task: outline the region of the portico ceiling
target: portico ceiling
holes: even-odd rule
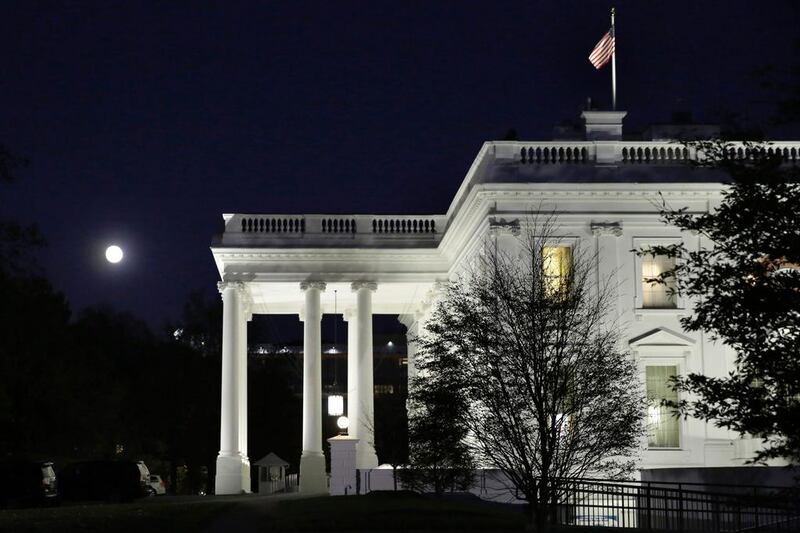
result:
[[[413,313],[422,304],[430,298],[430,293],[436,284],[432,282],[379,282],[372,299],[373,314],[404,314]],[[249,294],[252,299],[252,312],[256,314],[295,314],[300,312],[303,305],[304,295],[298,282],[258,282],[247,282]],[[328,282],[320,297],[323,313],[334,313],[334,306],[340,315],[344,310],[355,307],[355,293],[352,293],[350,282]]]

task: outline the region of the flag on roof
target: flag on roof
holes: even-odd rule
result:
[[[599,69],[608,63],[614,53],[615,43],[614,31],[613,28],[605,33],[590,54],[588,59],[596,69]]]

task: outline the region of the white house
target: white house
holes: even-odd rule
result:
[[[420,331],[437,296],[437,283],[448,279],[488,238],[507,243],[533,208],[555,212],[568,243],[598,252],[598,274],[616,276],[619,287],[616,311],[652,402],[647,414],[650,430],[641,468],[738,466],[754,452],[752,442],[697,420],[675,420],[656,407],[658,400],[672,393],[665,385],[669,375],[694,371],[717,377],[731,369],[732,355],[701,334],[683,333],[678,319],[689,311],[689,304],[642,280],[670,266],[665,258],[640,259],[630,250],[657,243],[683,241],[692,250],[705,244],[700,236],[681,233],[659,221],[655,203],[659,194],[674,207],[686,206],[694,213],[713,209],[721,199],[721,176],[708,169],[692,169],[685,163],[696,156],[693,151],[671,140],[681,128],[652,128],[649,141],[622,141],[623,112],[583,112],[585,140],[541,142],[487,141],[480,149],[446,213],[427,215],[224,214],[225,230],[211,248],[221,279],[218,286],[224,301],[222,371],[222,405],[220,451],[217,461],[216,494],[247,492],[250,478],[247,446],[246,359],[247,321],[255,314],[299,314],[304,325],[303,434],[300,480],[302,492],[325,492],[326,478],[322,447],[321,314],[334,312],[334,288],[338,294],[338,307],[348,324],[348,398],[351,435],[359,438],[356,466],[362,470],[379,466],[369,437],[373,412],[372,347],[372,313],[396,314],[412,334]],[[800,160],[800,142],[773,145],[791,163]],[[413,367],[414,345],[408,345],[410,372]]]

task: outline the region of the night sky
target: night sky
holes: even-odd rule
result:
[[[0,188],[0,216],[38,224],[50,244],[40,257],[48,275],[76,309],[104,302],[143,318],[155,326],[177,315],[192,289],[214,291],[218,276],[208,247],[224,212],[323,213],[443,213],[483,141],[499,138],[512,126],[523,139],[547,139],[555,123],[577,117],[589,95],[606,106],[610,99],[610,68],[596,71],[586,57],[609,26],[609,2],[462,1],[372,2],[5,2],[0,19],[0,143],[31,161],[14,185]],[[616,3],[619,107],[628,111],[626,132],[656,121],[667,121],[675,109],[691,109],[701,121],[724,109],[744,112],[753,120],[764,122],[770,98],[749,75],[756,67],[798,65],[799,2],[718,1],[660,2],[639,0]],[[114,267],[103,261],[103,249],[113,241],[126,248],[126,261]]]

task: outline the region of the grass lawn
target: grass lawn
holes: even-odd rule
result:
[[[200,501],[193,499],[170,498],[160,501],[142,500],[134,503],[120,504],[89,503],[82,505],[67,505],[56,507],[17,509],[0,509],[0,532],[96,532],[105,531],[126,533],[130,532],[145,533],[153,531],[173,531],[177,533],[185,531],[202,531],[219,516],[232,510],[237,504],[223,500],[207,499]]]
[[[262,531],[489,531],[522,531],[526,522],[523,513],[500,506],[489,504],[476,499],[464,500],[440,499],[409,494],[395,495],[391,493],[371,493],[365,496],[322,497],[279,502]]]
[[[294,495],[266,497],[257,495],[222,497],[158,497],[127,504],[106,504],[66,505],[54,508],[10,509],[0,510],[0,532],[90,532],[125,532],[150,533],[164,531],[172,533],[195,532],[314,532],[455,531],[524,531],[525,516],[519,511],[473,499],[467,500],[439,499],[409,494],[373,493],[365,496],[334,497],[324,496],[305,498]]]

